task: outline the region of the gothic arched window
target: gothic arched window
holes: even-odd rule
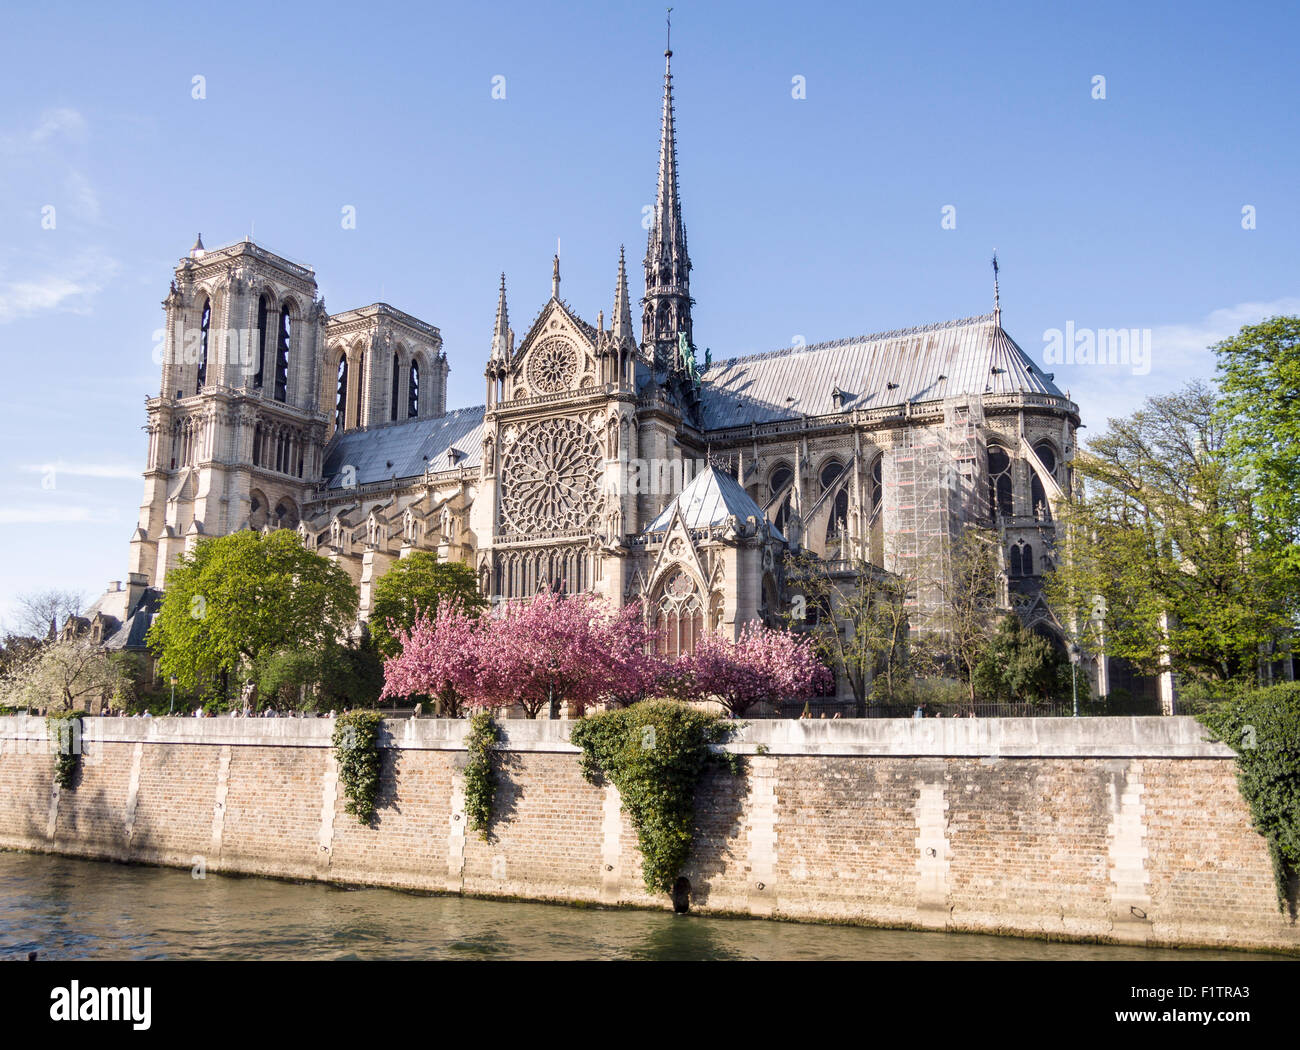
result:
[[[827,526],[826,537],[828,542],[842,534],[847,528],[849,497],[847,483],[840,488],[834,499],[834,506]],[[844,472],[844,464],[832,459],[821,468],[819,479],[824,492],[831,488]]]
[[[1050,442],[1043,440],[1034,445],[1034,450],[1043,465],[1049,473],[1055,476],[1057,464],[1057,459],[1055,451]]]
[[[289,308],[286,304],[280,311],[279,327],[277,341],[274,399],[283,402],[287,401],[287,393],[291,329],[291,321]]]
[[[336,394],[334,424],[337,431],[345,428],[348,376],[348,363],[346,353],[342,353],[340,357],[336,380]]]
[[[354,426],[360,427],[362,423],[362,403],[366,385],[368,353],[363,350],[359,359],[359,370],[357,376],[357,394],[354,411]]]
[[[1010,548],[1008,562],[1009,576],[1016,578],[1035,575],[1033,548],[1023,540],[1019,540]]]
[[[1041,480],[1035,472],[1031,478],[1031,506],[1035,518],[1041,521],[1051,521],[1050,507]]]
[[[989,498],[990,513],[995,517],[1011,517],[1014,512],[1013,495],[1011,475],[1011,460],[1005,449],[991,444],[988,448]]]
[[[775,499],[794,479],[793,471],[786,464],[781,464],[774,469],[769,478],[769,499]],[[789,515],[791,499],[788,493],[777,510],[776,518],[773,522],[776,528],[784,534]]]
[[[196,394],[201,392],[206,381],[207,369],[208,346],[211,316],[210,301],[205,299],[200,322],[200,339],[197,375]]]
[[[655,619],[654,625],[658,633],[659,654],[671,660],[692,653],[704,629],[703,607],[694,580],[686,571],[678,569],[667,576],[657,590],[657,599],[652,603]]]
[[[263,426],[259,423],[255,425],[254,432],[252,454],[252,462],[253,466],[259,466],[261,462],[261,456],[263,437]]]
[[[409,418],[416,418],[419,413],[420,378],[418,361],[413,359],[410,365],[407,414]]]
[[[871,487],[871,509],[873,517],[877,516],[883,500],[883,483],[882,479],[883,465],[883,455],[876,458],[873,464],[871,475],[872,480]]]
[[[267,296],[263,295],[259,299],[257,315],[257,368],[254,378],[254,386],[260,389],[263,385],[265,356],[268,341],[270,304]]]
[[[1051,512],[1043,484],[1035,471],[1031,479],[1031,506],[1035,517],[1043,521],[1051,521]],[[1043,466],[1052,477],[1056,478],[1057,460],[1055,450],[1049,441],[1043,440],[1034,445],[1034,450]]]
[[[390,408],[390,421],[396,421],[398,417],[398,404],[400,388],[400,360],[398,352],[394,352],[392,360],[392,370]]]

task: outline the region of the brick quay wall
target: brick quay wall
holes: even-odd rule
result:
[[[749,722],[726,747],[747,757],[743,775],[711,770],[697,792],[696,836],[686,869],[693,912],[1158,945],[1213,946],[1300,951],[1300,930],[1277,906],[1267,843],[1252,827],[1231,754],[1189,717],[1050,719],[766,720]],[[566,722],[506,720],[492,838],[486,843],[464,825],[464,720],[386,721],[379,804],[373,828],[346,814],[330,737],[333,724],[323,719],[87,719],[82,767],[74,789],[58,788],[43,719],[0,717],[0,847],[230,872],[480,896],[668,908],[670,900],[644,892],[634,831],[613,786],[593,787],[582,778]]]

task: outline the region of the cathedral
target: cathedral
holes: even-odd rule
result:
[[[808,549],[845,574],[864,561],[917,579],[914,624],[925,620],[950,545],[970,523],[991,526],[1000,537],[1003,603],[1040,631],[1061,640],[1038,584],[1052,556],[1054,507],[1069,487],[1080,410],[1002,328],[999,300],[989,314],[727,359],[697,352],[689,255],[678,174],[670,49],[665,64],[656,197],[642,266],[643,296],[633,303],[624,251],[619,251],[608,317],[583,318],[562,296],[559,259],[554,260],[550,297],[520,333],[512,326],[503,274],[490,342],[484,346],[484,405],[447,409],[448,356],[437,326],[382,303],[330,314],[311,269],[277,256],[249,240],[208,251],[200,239],[177,267],[167,298],[161,388],[147,403],[148,448],[140,519],[130,544],[129,582],[100,601],[127,632],[183,552],[202,538],[244,529],[296,529],[307,546],[346,569],[360,590],[362,620],[368,616],[375,580],[409,551],[431,551],[474,568],[484,595],[505,602],[547,587],[599,593],[616,605],[639,599],[661,629],[667,654],[689,651],[703,630],[736,634],[746,621],[776,617],[790,602],[781,568],[786,551]],[[1091,669],[1095,688],[1108,693],[1102,660]]]

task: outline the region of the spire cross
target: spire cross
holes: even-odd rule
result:
[[[665,55],[670,57],[672,53],[671,48],[671,15],[672,7],[668,7],[666,20],[667,24],[667,43]]]

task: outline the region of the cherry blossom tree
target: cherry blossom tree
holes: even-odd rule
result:
[[[655,636],[643,623],[638,609],[632,605],[615,614],[604,600],[589,594],[567,595],[546,590],[526,602],[504,605],[485,640],[480,687],[498,703],[520,702],[530,718],[547,708],[551,718],[558,718],[561,702],[571,702],[579,711],[603,701],[631,703],[653,691],[662,665],[648,652]]]
[[[410,630],[398,629],[394,635],[401,652],[384,663],[385,687],[379,699],[424,694],[434,697],[439,717],[458,717],[466,707],[484,709],[498,707],[505,701],[501,693],[485,691],[483,685],[487,669],[485,655],[494,648],[496,624],[484,613],[471,615],[457,602],[442,602],[432,616],[418,614]]]
[[[694,652],[681,658],[672,673],[680,696],[697,701],[715,699],[737,718],[759,702],[806,699],[832,681],[830,673],[814,652],[811,638],[786,630],[767,628],[756,620],[744,625],[738,639],[734,643],[715,633],[707,632],[697,641]]]

